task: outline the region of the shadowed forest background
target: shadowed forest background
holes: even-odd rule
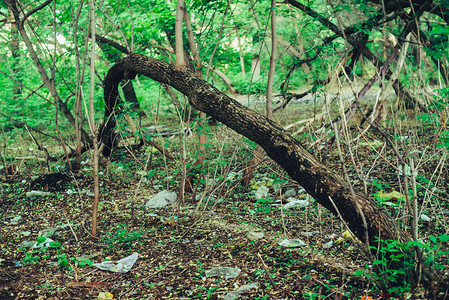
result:
[[[188,0],[66,1],[30,1],[4,0],[0,2],[0,224],[0,299],[317,299],[449,299],[449,213],[447,156],[449,148],[448,66],[449,6],[448,1],[226,1]]]

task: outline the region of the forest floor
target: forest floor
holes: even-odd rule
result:
[[[111,294],[116,299],[234,299],[241,292],[240,299],[361,299],[366,294],[375,299],[382,294],[379,283],[383,278],[370,277],[371,269],[361,243],[350,235],[342,222],[320,206],[267,157],[260,163],[248,188],[243,188],[240,183],[242,173],[256,147],[249,147],[248,141],[221,125],[210,129],[215,142],[211,145],[201,181],[194,193],[188,193],[183,201],[177,201],[161,208],[147,208],[146,204],[161,191],[175,192],[178,199],[182,168],[179,160],[171,161],[149,146],[130,151],[123,148],[115,153],[112,163],[103,162],[100,168],[100,202],[98,214],[98,239],[91,238],[93,180],[88,153],[84,155],[81,171],[76,174],[65,172],[63,160],[48,167],[36,154],[29,155],[32,141],[24,137],[14,149],[14,175],[1,176],[0,225],[0,299],[94,299]],[[366,158],[360,168],[372,168],[375,164],[377,171],[370,174],[369,194],[398,191],[396,172],[389,162],[373,155],[371,145],[359,149],[358,154]],[[447,223],[449,205],[447,200],[438,210],[426,210],[431,221],[421,223],[422,237],[445,234],[446,226],[434,225]],[[125,273],[102,270],[91,264],[107,261],[115,262],[135,253],[139,254],[135,264]],[[323,161],[337,172],[341,172],[341,163],[333,147],[322,153]],[[403,207],[400,199],[388,198],[389,206],[384,206],[399,218]],[[165,145],[179,158],[183,152],[174,146],[178,141],[165,141]],[[281,242],[300,238],[304,245],[287,246]],[[405,295],[410,299],[424,298],[419,289]],[[288,209],[281,209],[285,204],[302,200],[302,204]],[[438,161],[429,161],[427,167],[434,170]],[[44,195],[26,194],[31,191],[46,191]],[[384,158],[393,154],[388,151],[383,153]]]

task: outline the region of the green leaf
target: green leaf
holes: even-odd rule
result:
[[[40,243],[38,244],[45,242],[46,241],[46,237],[40,236],[42,237],[38,237],[36,241],[38,242],[36,243]]]
[[[443,234],[445,235],[442,235],[438,237],[441,242],[448,242],[449,240],[449,235],[447,234]]]
[[[431,235],[430,234],[429,238],[431,242],[436,243],[438,242],[438,240],[435,236]]]
[[[383,264],[385,263],[381,260],[373,260],[373,265],[376,265]]]
[[[57,241],[52,241],[54,242],[50,242],[49,247],[52,248],[59,248],[61,247],[61,243]]]

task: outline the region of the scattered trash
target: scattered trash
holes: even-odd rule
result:
[[[366,142],[363,141],[359,142],[359,145],[362,146],[370,146],[372,148],[379,148],[384,145],[384,142],[378,140],[375,140]]]
[[[426,216],[428,215],[422,214],[420,216],[420,220],[427,222],[431,221],[430,217]]]
[[[284,209],[297,208],[304,208],[310,205],[310,202],[306,200],[298,200],[294,198],[290,197],[288,200],[289,202],[283,206]]]
[[[160,217],[160,219],[162,223],[162,224],[171,226],[175,226],[178,221],[178,220],[177,216],[172,216],[167,218],[163,217]]]
[[[449,215],[449,210],[447,209],[441,209],[441,211],[437,213],[440,214],[445,215]]]
[[[333,239],[337,237],[338,235],[334,233],[330,234],[325,237],[328,239]]]
[[[313,231],[309,232],[302,232],[302,236],[303,235],[307,237],[311,237],[315,234],[317,234],[320,232],[318,231]]]
[[[22,217],[20,216],[17,216],[13,217],[8,221],[3,222],[4,224],[9,225],[17,225],[20,223],[18,222],[22,220]]]
[[[41,242],[39,237],[37,241],[36,241],[32,247],[35,248],[51,247],[50,246],[50,244],[55,241],[50,238],[46,237],[43,237],[44,240]]]
[[[31,232],[29,231],[22,231],[21,234],[22,235],[26,237],[30,236],[31,234]]]
[[[205,271],[206,278],[218,276],[219,277],[224,277],[227,279],[236,278],[241,272],[242,271],[238,268],[222,267],[216,267]]]
[[[251,290],[252,289],[258,288],[258,286],[259,286],[257,282],[249,284],[245,285],[244,285],[240,287],[236,290],[228,293],[222,298],[225,300],[233,300],[237,299],[240,295]]]
[[[331,248],[333,245],[334,243],[331,239],[330,241],[324,244],[323,245],[322,247],[326,249]]]
[[[67,195],[71,195],[75,192],[71,189],[67,189],[66,193]]]
[[[284,247],[293,248],[303,246],[307,246],[305,245],[307,244],[300,239],[285,239],[281,242],[277,244]]]
[[[56,232],[57,228],[58,227],[49,227],[49,228],[41,230],[40,232],[39,230],[38,236],[46,237],[48,238],[50,237]]]
[[[296,195],[296,190],[293,188],[291,188],[287,190],[284,194],[286,197],[292,197]]]
[[[342,234],[342,238],[343,236],[346,240],[350,240],[354,238],[353,237],[350,231],[348,230],[344,231]]]
[[[145,205],[145,207],[150,208],[160,208],[172,203],[176,201],[177,197],[176,193],[172,192],[168,192],[167,190],[162,190],[164,191],[159,192],[156,196],[149,200]]]
[[[18,247],[23,249],[33,247],[36,243],[36,241],[23,241],[18,245],[20,246]]]
[[[242,172],[231,172],[233,171],[229,172],[227,177],[226,180],[226,181],[233,182],[239,180],[243,176]]]
[[[102,300],[106,300],[113,299],[113,295],[111,293],[107,292],[100,292],[97,298],[97,299]]]
[[[47,196],[51,194],[50,192],[39,191],[35,190],[32,190],[26,193],[26,197],[41,196]]]
[[[247,236],[250,240],[255,240],[262,239],[264,237],[264,233],[262,232],[258,232],[252,231],[248,233]]]
[[[351,233],[347,230],[343,232],[341,237],[338,238],[335,242],[336,244],[340,244],[344,241],[349,241],[353,239],[353,237]]]
[[[405,196],[399,192],[397,191],[393,191],[389,193],[386,193],[382,191],[381,191],[376,194],[376,195],[378,198],[383,200],[384,201],[396,201],[405,198]]]
[[[93,264],[93,267],[94,266],[102,270],[110,271],[120,273],[126,273],[130,270],[137,260],[138,258],[138,253],[135,253],[131,255],[124,258],[123,258],[115,263],[111,261],[107,261],[100,263]]]
[[[255,198],[258,200],[263,198],[267,198],[269,190],[269,188],[268,187],[263,185],[264,186],[260,186],[255,193]]]

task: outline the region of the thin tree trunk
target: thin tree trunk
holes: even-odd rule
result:
[[[83,61],[83,65],[82,69],[80,64],[81,56],[78,47],[78,25],[81,12],[84,2],[80,1],[74,20],[72,24],[72,28],[74,28],[73,36],[74,40],[74,50],[76,59],[75,63],[76,69],[76,82],[75,103],[74,107],[75,121],[76,147],[75,153],[76,155],[76,161],[75,166],[72,166],[75,171],[80,169],[82,149],[81,146],[81,131],[83,120],[81,110],[82,90],[83,82],[85,67],[85,58]]]
[[[258,81],[260,78],[261,69],[260,62],[260,57],[257,53],[253,56],[251,68],[252,76],[253,81]]]
[[[13,100],[17,100],[21,95],[21,80],[19,76],[19,70],[20,72],[19,65],[20,52],[19,45],[19,33],[17,25],[15,21],[11,21],[11,38],[10,47],[13,60],[12,63],[12,76],[16,78],[13,84]],[[12,18],[15,18],[12,9],[8,5],[8,10]]]
[[[213,69],[213,72],[221,78],[228,88],[231,94],[233,94],[234,95],[239,93],[235,90],[235,89],[229,77],[227,77],[224,73],[217,69]]]
[[[238,46],[239,56],[240,62],[241,72],[243,76],[246,76],[245,64],[244,57],[241,45],[241,40],[239,32],[237,27],[236,26],[235,30],[237,38]]]
[[[270,65],[269,69],[267,86],[266,95],[266,115],[268,119],[273,119],[272,101],[273,85],[277,52],[277,45],[276,22],[276,15],[275,11],[276,1],[272,0],[271,3],[271,30],[272,50],[270,58]],[[257,166],[265,155],[265,152],[262,147],[258,146],[254,156],[250,161],[244,175],[243,184],[246,187],[248,187],[253,174]]]
[[[301,53],[300,53],[301,55],[306,53],[303,45],[302,42],[298,25],[296,20],[296,16],[295,16],[291,18],[295,29],[297,41],[298,43],[298,48]],[[309,74],[310,73],[310,69],[306,62],[305,63],[301,64],[301,66],[305,74]],[[306,55],[304,55],[305,58],[309,57]]]
[[[175,42],[176,64],[179,69],[184,70],[186,66],[184,55],[183,40],[183,18],[185,6],[184,8],[184,0],[178,0],[177,3],[176,17],[175,24]]]
[[[199,78],[203,78],[203,74],[199,52],[199,50],[195,41],[189,15],[186,9],[184,12],[184,18],[189,42],[193,58],[193,62],[196,76]],[[198,140],[199,146],[198,145],[199,155],[197,159],[193,165],[197,170],[203,168],[203,161],[205,158],[205,152],[206,150],[205,145],[207,141],[207,137],[202,129],[199,134]],[[197,173],[195,173],[186,178],[181,183],[181,192],[182,196],[186,192],[192,193],[194,184],[193,182],[195,177],[199,177]],[[206,120],[206,114],[200,110],[200,126],[204,128]],[[183,155],[184,163],[186,158],[185,155],[185,148],[183,148]],[[184,140],[183,141],[183,147],[185,147]],[[184,173],[183,176],[184,179]]]
[[[270,65],[269,69],[266,96],[267,94],[266,105],[266,113],[268,119],[273,119],[272,102],[273,84],[276,64],[277,50],[277,44],[276,21],[276,0],[271,0],[271,29],[272,49],[270,59]]]
[[[90,88],[89,111],[89,126],[92,134],[94,155],[93,156],[93,166],[94,188],[94,200],[92,206],[92,235],[95,239],[97,236],[97,215],[99,199],[99,176],[98,178],[99,164],[98,166],[99,155],[97,139],[97,130],[95,125],[94,110],[94,103],[95,81],[95,25],[96,27],[95,18],[95,9],[94,0],[90,0],[89,5],[90,16],[91,38],[92,36],[91,45],[90,75]]]

